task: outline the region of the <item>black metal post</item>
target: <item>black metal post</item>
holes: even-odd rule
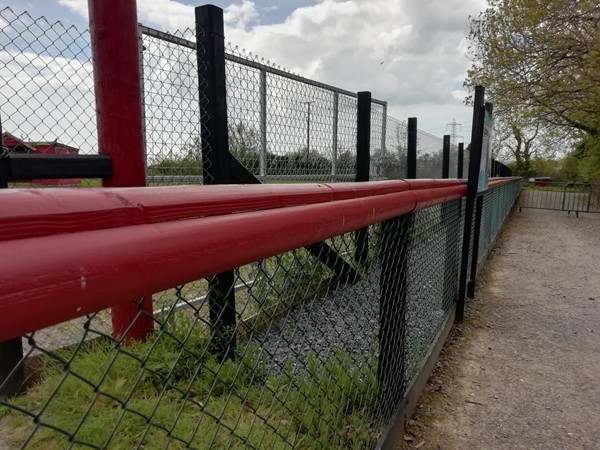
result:
[[[458,146],[458,153],[457,174],[457,178],[462,180],[463,176],[464,156],[464,143],[459,143]]]
[[[446,179],[449,178],[450,158],[450,135],[443,135],[443,153],[442,174],[442,178]]]
[[[457,301],[456,318],[457,321],[462,321],[464,317],[464,308],[467,284],[467,278],[469,274],[469,254],[473,223],[473,212],[475,208],[475,201],[477,193],[477,189],[483,138],[484,115],[485,113],[484,99],[485,91],[483,87],[477,85],[475,92],[470,150],[467,194],[465,210],[463,241],[460,271],[459,286],[459,292]]]
[[[457,272],[458,263],[456,257],[458,246],[458,235],[453,228],[452,217],[453,213],[458,207],[458,213],[460,216],[461,208],[461,200],[457,201],[458,206],[454,206],[453,202],[446,202],[441,205],[441,212],[442,222],[446,229],[446,240],[444,266],[444,294],[450,292],[453,302],[456,300]],[[443,153],[442,178],[447,179],[450,177],[450,135],[443,135]]]
[[[10,397],[18,393],[22,385],[24,378],[22,362],[23,357],[22,338],[18,337],[0,343],[0,400]],[[0,189],[4,189],[8,187],[8,181],[10,176],[8,152],[4,147],[3,143],[1,117],[0,120],[0,138],[2,141],[0,145]]]
[[[307,154],[311,155],[310,154],[310,123],[311,105],[312,101],[307,101],[307,145]]]
[[[224,37],[223,10],[213,5],[195,7],[198,73],[204,75],[199,77],[199,101],[206,111],[201,115],[200,132],[202,149],[203,175],[204,184],[231,184],[233,180],[231,156],[229,152],[228,139]],[[213,339],[212,351],[216,354],[219,360],[232,357],[236,341],[235,331],[236,323],[234,277],[234,271],[226,271],[210,278],[208,297]]]
[[[380,281],[381,288],[379,320],[380,327],[378,339],[379,343],[378,370],[379,402],[382,418],[389,418],[401,401],[404,391],[404,382],[405,356],[404,352],[405,332],[405,319],[408,265],[408,239],[412,215],[408,215],[382,222],[381,274]]]
[[[407,142],[407,179],[416,179],[417,175],[417,118],[413,117],[408,119]]]
[[[475,219],[473,230],[473,244],[471,260],[470,277],[467,287],[467,294],[468,298],[474,298],[477,270],[478,266],[479,246],[479,242],[481,231],[482,214],[484,195],[479,195],[476,200]]]
[[[370,163],[370,142],[371,120],[371,92],[358,92],[357,119],[357,149],[356,164],[357,168],[356,177],[357,182],[369,181]],[[366,264],[368,259],[368,229],[364,228],[355,232],[356,245],[355,256],[356,261],[361,264]]]

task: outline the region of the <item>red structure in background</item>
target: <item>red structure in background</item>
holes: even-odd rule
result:
[[[2,146],[12,152],[17,153],[40,154],[67,155],[77,155],[80,149],[61,143],[56,139],[53,141],[24,141],[5,131],[2,135]],[[81,181],[79,178],[73,178],[71,179],[38,179],[34,181],[34,184],[52,186],[79,186]]]

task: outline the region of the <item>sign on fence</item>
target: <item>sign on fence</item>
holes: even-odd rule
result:
[[[482,142],[480,166],[477,193],[487,191],[488,185],[488,181],[491,171],[491,160],[490,156],[493,134],[493,126],[492,105],[488,102],[484,108],[483,138]]]

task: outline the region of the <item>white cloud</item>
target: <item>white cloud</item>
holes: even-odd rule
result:
[[[456,85],[462,82],[469,64],[465,57],[465,36],[469,15],[477,14],[485,5],[483,0],[433,0],[418,2],[411,0],[372,0],[368,2],[357,0],[336,1],[322,0],[314,5],[298,8],[280,24],[259,25],[249,28],[230,26],[225,29],[228,40],[302,75],[354,91],[370,89],[375,97],[388,101],[392,110],[407,110],[412,105],[425,105],[429,108],[453,106],[453,111],[448,113],[448,121],[455,115],[457,108],[462,111],[463,123],[469,120],[470,111],[462,106],[462,100],[457,99]],[[432,116],[438,117],[441,113],[437,110]]]
[[[59,4],[68,8],[79,14],[84,17],[88,17],[88,4],[87,0],[58,0]]]
[[[441,108],[453,107],[453,112],[448,111],[448,121],[456,114],[457,108],[464,110],[461,121],[470,121],[470,111],[463,107],[456,88],[464,79],[469,63],[465,57],[465,38],[468,16],[476,14],[486,6],[484,0],[369,0],[320,0],[313,4],[295,9],[283,22],[265,25],[258,23],[260,18],[259,8],[250,0],[230,4],[224,11],[227,40],[301,75],[352,91],[371,90],[374,97],[389,101],[390,111],[409,110],[411,106],[424,105],[431,109],[437,105]],[[138,15],[141,22],[167,30],[194,28],[193,7],[174,0],[138,0]],[[58,0],[62,4],[84,15],[88,0]],[[441,112],[437,111],[432,116],[439,116]]]
[[[232,4],[224,9],[224,22],[229,26],[239,29],[245,30],[247,26],[256,20],[259,15],[256,7],[254,3],[248,0],[244,0],[239,4]]]

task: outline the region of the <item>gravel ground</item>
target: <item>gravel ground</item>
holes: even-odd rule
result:
[[[254,338],[268,355],[267,368],[278,373],[290,362],[298,371],[305,367],[309,354],[315,353],[322,361],[335,350],[341,348],[356,362],[370,361],[378,355],[377,339],[379,331],[379,284],[380,266],[373,265],[366,278],[354,284],[341,285],[289,312],[287,316]],[[445,232],[437,232],[416,244],[409,253],[408,262],[409,266],[406,322],[406,384],[410,381],[445,319],[451,305],[445,300],[443,291],[445,247],[446,241]],[[423,219],[434,225],[439,219],[439,211],[429,212],[429,216]]]
[[[562,212],[525,209],[512,214],[483,273],[475,299],[467,303],[466,320],[454,328],[406,432],[404,448],[457,450],[462,449],[600,449],[600,353],[600,267],[597,262],[600,251],[600,214],[580,214],[579,218]]]
[[[298,371],[306,367],[308,355],[312,352],[322,360],[326,358],[337,348],[341,348],[355,361],[369,361],[376,349],[379,309],[379,267],[371,267],[367,277],[357,283],[337,286],[322,296],[314,298],[289,312],[286,317],[271,325],[268,330],[255,336],[254,339],[261,344],[262,349],[268,354],[267,369],[278,373],[284,368],[289,360]]]

